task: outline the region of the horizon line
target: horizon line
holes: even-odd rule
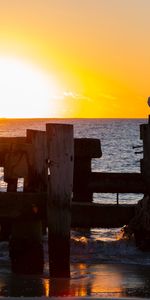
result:
[[[0,117],[0,120],[47,120],[51,119],[53,120],[57,119],[66,120],[84,120],[89,119],[90,121],[90,119],[94,120],[95,118],[95,120],[104,119],[117,119],[119,120],[124,119],[128,120],[129,119],[147,119],[149,118],[149,114],[147,117]]]

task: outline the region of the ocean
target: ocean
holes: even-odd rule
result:
[[[128,240],[118,239],[120,228],[107,229],[95,228],[90,230],[86,230],[80,229],[71,231],[71,279],[49,279],[48,262],[47,237],[43,237],[45,261],[44,273],[40,275],[16,275],[11,272],[10,263],[8,252],[8,242],[0,242],[0,296],[71,296],[87,296],[110,297],[150,297],[150,253],[146,252],[142,252],[136,248],[133,240],[129,241]],[[2,119],[0,122],[0,136],[26,136],[26,129],[32,129],[45,130],[45,124],[53,122],[70,124],[74,124],[74,137],[98,138],[101,142],[102,154],[101,158],[92,160],[92,171],[103,172],[140,172],[140,161],[142,154],[136,154],[135,146],[140,145],[142,150],[142,142],[140,139],[140,133],[139,124],[147,123],[147,119],[52,119],[28,119],[16,120]],[[116,194],[95,194],[93,196],[93,201],[100,203],[116,203]],[[125,204],[135,203],[142,198],[142,194],[119,194],[119,203]],[[3,191],[7,188],[3,180],[3,173],[1,167],[1,175],[0,190]],[[22,188],[20,183],[19,189]]]

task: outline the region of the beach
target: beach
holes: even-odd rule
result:
[[[137,297],[150,298],[150,267],[133,265],[113,264],[96,264],[88,265],[81,263],[79,264],[71,264],[71,279],[49,279],[46,275],[45,277],[37,275],[26,275],[4,274],[0,276],[0,296],[3,297],[66,297],[85,297],[114,298]]]
[[[47,249],[47,236],[44,236],[44,273],[37,275],[19,275],[11,273],[10,261],[8,251],[8,242],[0,242],[0,297],[7,297],[82,297],[116,298],[125,297],[150,297],[150,254],[139,251],[135,246],[134,241],[118,240],[118,236],[120,229],[112,228],[94,228],[90,230],[84,230],[80,228],[72,230],[71,235],[71,256],[70,260],[71,268],[71,279],[53,279],[49,278],[48,250]],[[49,122],[68,123],[74,125],[74,133],[75,137],[84,137],[97,138],[101,139],[102,155],[101,159],[92,159],[92,170],[111,172],[140,172],[140,156],[135,156],[133,146],[141,143],[139,136],[139,125],[148,120],[136,120],[86,119],[79,120],[2,120],[0,126],[0,136],[25,136],[27,129],[32,129],[45,130],[45,124]],[[93,201],[100,203],[116,203],[116,194],[94,194]],[[143,195],[129,194],[119,194],[119,203],[135,204]],[[6,188],[3,179],[3,171],[1,168],[1,188],[2,192]],[[22,182],[19,182],[18,190],[22,190]]]

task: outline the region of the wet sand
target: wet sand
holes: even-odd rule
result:
[[[71,279],[53,279],[49,280],[49,278],[36,275],[37,276],[29,276],[9,274],[1,275],[0,278],[0,297],[20,297],[22,296],[27,297],[53,297],[51,296],[58,297],[92,297],[105,298],[138,297],[150,298],[150,266],[124,265],[109,264],[93,265],[80,264],[71,264]]]
[[[112,265],[108,264],[103,264],[99,265],[92,265],[87,267],[83,265],[79,267],[82,269],[81,274],[83,278],[81,276],[80,283],[80,288],[78,285],[78,296],[92,296],[105,297],[103,298],[110,297],[150,297],[150,267],[137,265],[127,265],[123,264],[119,265],[113,264]]]
[[[87,300],[94,299],[107,300],[105,299],[110,300],[114,300],[117,298],[108,298],[92,297],[93,298],[89,297],[66,297],[68,298],[62,297],[28,297],[27,299],[30,300],[65,300],[63,299],[72,300],[83,300],[81,299]],[[128,298],[124,297],[126,298],[120,298],[118,299],[125,300],[142,300],[144,299],[145,300],[150,298]],[[8,297],[7,300],[20,300],[20,298],[16,297]],[[27,300],[25,299],[27,298],[21,297],[21,300]],[[7,298],[1,298],[1,300],[5,299]]]

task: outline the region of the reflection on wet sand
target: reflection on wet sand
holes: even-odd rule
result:
[[[126,297],[130,296],[139,297],[150,297],[150,266],[127,265],[105,264],[92,265],[88,265],[84,263],[71,264],[71,279],[49,279],[48,277],[36,276],[28,276],[11,274],[6,274],[6,276],[0,276],[0,296],[9,296],[13,297],[18,296],[18,297],[23,296],[29,297],[34,296],[74,296],[79,297],[88,296],[111,297]]]
[[[91,295],[96,294],[103,293],[108,294],[112,293],[114,295],[119,297],[123,296],[124,292],[122,285],[122,279],[123,281],[122,274],[118,272],[115,271],[117,270],[110,270],[110,268],[108,268],[108,265],[102,265],[101,268],[101,272],[99,275],[97,271],[93,274],[95,275],[94,278],[91,290]]]
[[[49,279],[46,278],[44,279],[43,280],[44,294],[44,296],[48,297],[50,294],[50,284]]]
[[[114,272],[110,272],[108,265],[95,265],[89,266],[85,264],[76,264],[74,267],[74,272],[79,273],[77,274],[81,277],[79,282],[77,286],[75,280],[72,280],[71,288],[74,292],[73,296],[89,296],[105,294],[106,295],[111,293],[113,295],[118,297],[124,295],[124,292],[121,285],[122,278],[120,273]]]
[[[147,267],[147,272],[144,267],[131,265],[130,266],[124,265],[110,265],[106,264],[96,265],[88,265],[84,263],[79,263],[71,265],[71,271],[72,277],[70,280],[66,279],[56,279],[50,280],[49,285],[50,283],[49,292],[49,296],[90,296],[113,297],[141,296],[150,296],[150,268]]]

